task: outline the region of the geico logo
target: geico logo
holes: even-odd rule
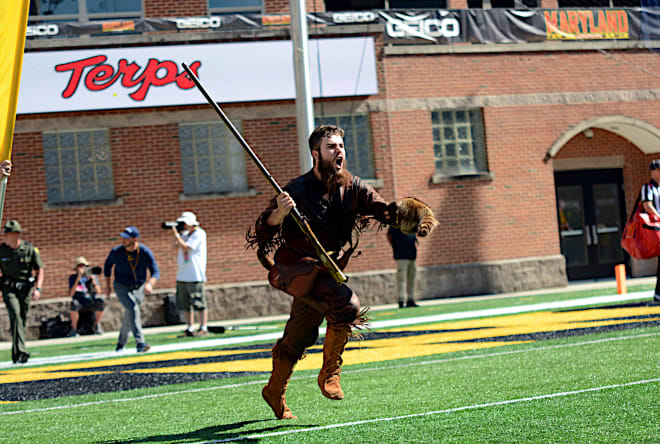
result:
[[[460,26],[458,20],[454,18],[446,18],[442,19],[428,19],[417,21],[408,21],[402,20],[388,21],[386,25],[387,33],[390,37],[395,37],[400,38],[408,36],[414,33],[419,33],[431,37],[458,37],[460,34]],[[413,33],[407,31],[412,29]]]
[[[179,18],[175,19],[177,24],[177,28],[181,29],[188,28],[217,28],[221,26],[221,17],[191,17],[189,18]]]
[[[368,11],[363,12],[357,12],[335,13],[332,15],[333,23],[351,23],[370,22],[375,21],[377,17],[375,13]]]
[[[59,26],[56,24],[44,24],[42,25],[35,25],[27,26],[26,33],[26,37],[39,36],[44,36],[55,35],[59,34]]]

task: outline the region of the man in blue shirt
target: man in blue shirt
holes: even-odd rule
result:
[[[139,231],[135,226],[130,226],[118,235],[121,237],[121,245],[114,247],[109,254],[104,265],[104,275],[106,279],[106,293],[110,298],[111,292],[110,284],[112,268],[114,267],[114,291],[125,310],[117,345],[116,351],[122,351],[128,339],[129,332],[132,331],[135,339],[138,353],[149,351],[150,347],[145,341],[143,337],[140,310],[140,306],[146,294],[151,294],[159,276],[159,270],[153,253],[147,246],[139,242]],[[147,280],[147,269],[150,273]]]

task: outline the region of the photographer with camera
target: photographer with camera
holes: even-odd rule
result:
[[[162,227],[171,229],[175,240],[175,246],[178,250],[177,257],[177,263],[178,267],[176,289],[176,304],[178,309],[184,312],[188,328],[178,337],[204,336],[208,335],[207,323],[208,319],[208,314],[204,294],[204,283],[206,279],[207,247],[207,239],[206,232],[200,227],[195,214],[189,211],[184,211],[175,223],[165,222]],[[194,310],[201,313],[199,330],[195,331],[193,326],[194,322]]]
[[[97,276],[102,273],[101,267],[93,267],[89,268],[89,263],[84,256],[80,256],[75,259],[74,274],[69,275],[69,295],[72,299],[70,309],[71,328],[67,336],[72,337],[79,336],[78,325],[81,313],[86,313],[93,312],[94,320],[93,333],[99,335],[104,333],[100,323],[105,305],[105,301],[100,295],[101,291]]]

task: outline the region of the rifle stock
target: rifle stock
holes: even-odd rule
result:
[[[278,184],[237,129],[218,104],[212,98],[208,93],[192,70],[183,62],[182,66],[195,85],[241,145],[278,195],[283,192],[282,188]],[[297,208],[295,206],[289,214],[294,220],[305,236],[310,242],[323,265],[333,277],[337,284],[341,285],[349,279],[345,275],[328,254],[316,237],[308,223]]]

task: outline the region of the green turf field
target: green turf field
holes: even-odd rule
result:
[[[349,342],[341,381],[347,397],[342,402],[325,399],[317,388],[318,346],[300,363],[287,391],[287,402],[299,419],[278,422],[259,394],[267,379],[268,349],[272,344],[253,344],[160,354],[156,353],[92,362],[0,369],[0,399],[30,393],[32,400],[0,404],[0,442],[29,443],[97,443],[282,442],[308,443],[515,442],[615,442],[656,443],[660,441],[660,305],[629,303],[627,307],[559,310],[374,329],[362,342]],[[583,292],[478,301],[371,313],[375,321],[580,298],[596,295]],[[57,385],[83,386],[91,380],[103,384],[120,374],[116,389],[74,396],[49,396],[48,389]],[[31,350],[34,356],[49,356],[112,347],[114,342],[92,340],[75,345],[45,346]],[[121,384],[137,378],[155,379],[151,386],[121,391]],[[214,376],[204,380],[171,383],[183,375],[195,376],[203,372]],[[148,338],[151,344],[182,342],[166,334]]]

